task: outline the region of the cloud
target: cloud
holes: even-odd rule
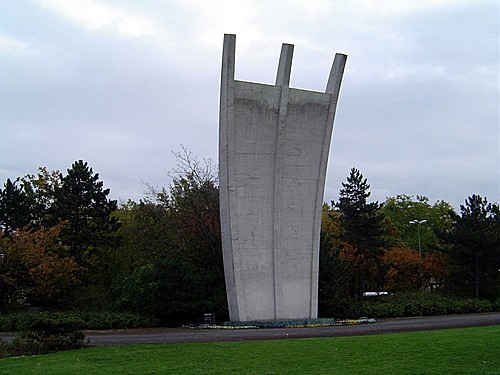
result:
[[[455,206],[470,193],[479,193],[498,201],[498,78],[498,2],[489,0],[307,0],[212,0],[21,0],[0,2],[0,95],[0,181],[33,172],[40,166],[63,170],[80,157],[88,161],[107,183],[115,197],[140,199],[144,189],[141,180],[156,186],[168,186],[167,171],[176,165],[170,151],[179,149],[181,142],[197,156],[217,158],[217,122],[223,33],[237,33],[236,79],[268,83],[274,83],[281,43],[295,44],[291,86],[323,92],[335,52],[347,53],[348,58],[337,115],[325,200],[334,199],[352,166],[358,167],[372,185],[374,200],[402,193],[419,194],[451,201]]]
[[[482,0],[421,0],[417,1],[411,0],[379,0],[375,1],[357,0],[347,2],[349,8],[368,17],[399,17],[422,12],[434,11],[452,6],[457,6],[471,4],[475,4],[486,1]]]
[[[13,53],[28,52],[32,50],[32,47],[30,43],[8,36],[0,34],[0,51],[3,51]]]
[[[99,2],[91,0],[38,0],[39,5],[52,10],[63,17],[90,30],[99,30],[101,29],[114,31],[121,35],[135,37],[150,36],[155,33],[155,25],[153,21],[147,17],[135,14],[128,10],[117,6],[112,6]]]

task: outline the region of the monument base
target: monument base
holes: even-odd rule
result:
[[[317,319],[310,319],[288,320],[259,321],[232,322],[228,321],[224,322],[222,326],[231,327],[243,327],[266,328],[288,328],[324,326],[336,325],[337,323],[334,318],[319,318]]]

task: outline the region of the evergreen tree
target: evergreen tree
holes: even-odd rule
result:
[[[0,189],[0,228],[3,232],[4,236],[8,236],[12,231],[21,229],[30,223],[32,219],[31,210],[31,203],[29,198],[23,190],[22,187],[17,186],[17,179],[13,182],[8,178],[4,185],[4,189]]]
[[[379,269],[381,253],[382,237],[383,232],[381,224],[382,216],[378,214],[381,206],[378,202],[368,203],[367,200],[371,194],[369,190],[370,186],[358,169],[352,168],[346,183],[342,183],[342,188],[339,195],[339,202],[331,202],[341,213],[341,222],[344,230],[342,238],[346,244],[344,248],[346,256],[354,269],[357,294],[359,298],[369,285],[376,288],[380,288],[382,283],[380,277]]]
[[[466,199],[465,204],[460,206],[461,215],[451,212],[453,227],[451,231],[442,235],[445,241],[453,245],[450,251],[451,260],[455,266],[455,272],[450,281],[460,284],[459,288],[463,290],[469,289],[475,298],[486,297],[493,299],[500,297],[500,276],[498,271],[500,267],[500,210],[498,204],[488,203],[487,199],[477,195],[472,195]]]
[[[113,245],[116,240],[116,232],[119,226],[118,220],[110,215],[117,209],[117,201],[107,199],[110,189],[103,189],[103,182],[99,180],[99,174],[93,172],[86,162],[79,160],[72,165],[65,176],[60,175],[62,185],[55,188],[54,201],[51,208],[53,219],[67,223],[62,232],[62,239],[70,248],[71,254],[81,266],[88,264],[91,258],[93,249],[108,245]]]

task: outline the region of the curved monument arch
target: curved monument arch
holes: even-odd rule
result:
[[[324,188],[329,149],[339,92],[347,55],[336,54],[325,93],[289,88],[293,49],[293,45],[283,44],[280,56],[275,86],[235,80],[235,35],[224,35],[219,126],[219,169],[221,224],[225,275],[230,321],[241,321],[296,319],[317,319],[319,243]]]

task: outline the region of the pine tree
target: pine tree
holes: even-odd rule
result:
[[[116,218],[110,214],[117,209],[117,201],[107,199],[110,189],[103,189],[103,182],[99,180],[99,174],[93,172],[86,162],[80,160],[73,163],[66,176],[61,176],[61,186],[56,187],[52,209],[52,218],[67,223],[62,232],[62,239],[70,248],[71,254],[79,264],[84,265],[89,261],[92,250],[102,246],[112,244],[116,238],[116,233],[119,224]]]
[[[345,249],[346,256],[349,260],[355,273],[357,293],[358,297],[361,297],[363,292],[369,283],[381,284],[380,280],[377,280],[381,254],[381,248],[382,228],[381,224],[382,218],[379,214],[379,210],[381,206],[378,202],[368,203],[367,200],[371,194],[369,190],[370,186],[358,169],[352,168],[346,183],[342,183],[342,188],[339,195],[339,202],[331,202],[341,213],[341,221],[344,231],[342,237],[346,244]]]
[[[30,223],[32,218],[30,210],[31,206],[29,198],[25,193],[21,187],[16,186],[17,180],[13,182],[8,178],[4,185],[4,189],[0,189],[0,228],[3,232],[4,236],[8,236],[12,231],[21,229]]]
[[[463,272],[457,280],[472,286],[472,293],[475,298],[480,298],[482,294],[487,293],[487,297],[494,299],[500,297],[500,276],[498,272],[500,265],[500,208],[497,204],[488,203],[487,199],[477,195],[472,195],[466,199],[465,204],[460,206],[461,216],[452,211],[453,228],[450,232],[443,235],[445,241],[453,245],[450,251],[451,261]]]

